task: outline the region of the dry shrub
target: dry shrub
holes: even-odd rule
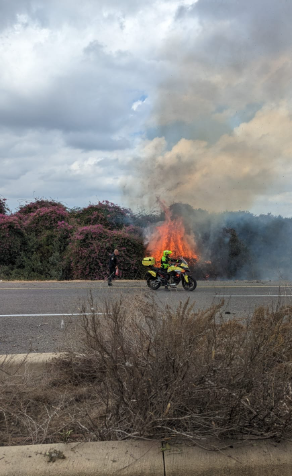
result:
[[[278,309],[258,308],[250,318],[245,320],[227,319],[221,313],[222,304],[210,308],[205,311],[196,310],[189,303],[181,304],[174,310],[168,307],[164,309],[158,308],[156,304],[136,300],[134,304],[122,301],[105,304],[102,316],[95,314],[83,318],[83,342],[81,354],[71,353],[67,360],[66,378],[77,386],[85,382],[91,383],[91,391],[102,404],[104,417],[90,422],[101,437],[106,439],[130,437],[163,437],[179,435],[192,439],[232,437],[250,438],[263,437],[281,438],[291,434],[292,428],[291,411],[292,306]]]
[[[205,310],[198,310],[188,303],[179,305],[176,309],[158,307],[156,303],[136,297],[130,301],[126,298],[101,305],[98,309],[89,316],[84,313],[75,350],[54,362],[47,377],[38,383],[26,382],[16,388],[3,383],[0,395],[0,433],[4,444],[29,443],[66,441],[74,439],[88,441],[134,438],[155,438],[182,437],[207,447],[207,442],[227,438],[289,438],[292,433],[291,405],[292,391],[292,307],[258,308],[250,318],[240,320],[227,318],[222,312],[222,303]],[[92,301],[88,307],[97,309]]]

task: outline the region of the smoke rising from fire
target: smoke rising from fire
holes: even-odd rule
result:
[[[287,109],[272,109],[268,108],[257,113],[252,121],[240,125],[230,135],[224,134],[215,144],[211,145],[204,141],[182,139],[168,151],[165,138],[158,138],[144,143],[141,152],[141,157],[136,163],[136,175],[128,185],[128,192],[141,206],[149,208],[154,207],[157,194],[168,203],[180,202],[187,202],[198,208],[206,209],[210,211],[239,210],[249,209],[254,204],[255,200],[264,197],[272,206],[275,200],[286,194],[289,201],[290,195],[290,186],[292,175],[291,163],[292,143],[292,122],[291,117]]]
[[[199,0],[192,5],[181,7],[175,16],[181,31],[170,32],[158,56],[164,65],[164,74],[152,102],[152,113],[146,124],[146,131],[131,165],[131,176],[124,184],[124,189],[132,207],[151,210],[157,208],[156,199],[157,195],[170,206],[174,218],[182,217],[187,236],[195,236],[195,248],[201,265],[196,278],[210,273],[213,277],[257,279],[287,279],[292,277],[290,267],[292,252],[291,238],[292,224],[290,218],[274,217],[269,213],[288,217],[292,215],[292,103],[291,99],[292,51],[292,31],[291,27],[292,3],[281,0],[248,0],[244,2],[208,0]],[[239,212],[246,209],[253,213]]]
[[[285,280],[292,279],[292,244],[291,240],[292,228],[292,218],[277,217],[270,214],[257,216],[247,212],[235,212],[209,213],[204,210],[195,210],[188,204],[175,204],[170,207],[173,218],[182,217],[188,225],[189,229],[194,231],[199,262],[195,274],[196,278],[202,278],[208,274],[211,278],[232,279],[246,279]]]
[[[259,0],[242,2],[206,0],[200,0],[191,6],[180,8],[176,16],[176,23],[181,29],[169,34],[159,56],[164,65],[164,76],[152,100],[152,113],[146,124],[147,132],[132,163],[132,176],[125,185],[126,195],[131,197],[131,204],[149,208],[154,207],[157,194],[168,203],[186,202],[196,207],[218,212],[226,210],[248,210],[286,215],[291,215],[292,194],[291,190],[292,170],[292,129],[291,77],[292,71],[291,52],[292,36],[290,24],[287,20],[292,14],[292,5],[282,1],[276,2]]]

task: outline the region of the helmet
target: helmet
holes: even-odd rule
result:
[[[172,251],[168,250],[164,250],[163,253],[164,256],[172,254]]]

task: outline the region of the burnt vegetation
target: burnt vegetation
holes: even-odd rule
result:
[[[2,378],[0,394],[0,432],[2,445],[20,444],[53,443],[60,441],[87,441],[164,438],[185,440],[210,449],[222,447],[229,438],[240,440],[273,438],[277,441],[292,437],[292,307],[260,308],[244,320],[226,318],[221,304],[202,311],[187,303],[176,308],[161,308],[138,297],[131,303],[119,300],[96,307],[96,302],[89,303],[97,309],[89,316],[84,314],[82,324],[71,350],[51,365],[46,376],[37,380],[21,377],[17,380]],[[96,311],[105,313],[101,317]]]

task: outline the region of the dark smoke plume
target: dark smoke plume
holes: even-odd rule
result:
[[[200,259],[196,267],[197,277],[202,278],[209,274],[210,278],[229,279],[244,279],[287,280],[292,278],[292,242],[291,238],[292,230],[292,218],[275,217],[270,214],[257,216],[247,212],[227,212],[215,214],[199,209],[194,209],[188,204],[173,204],[171,208],[174,216],[183,216],[186,224],[194,234]]]

